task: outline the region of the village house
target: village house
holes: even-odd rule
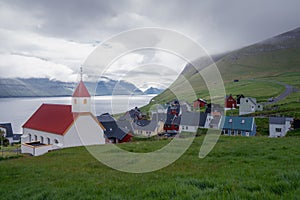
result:
[[[133,123],[133,126],[134,132],[136,135],[151,136],[157,135],[163,132],[164,132],[164,125],[167,118],[167,115],[163,113],[152,114],[152,119],[150,120],[140,120],[135,123]]]
[[[269,137],[284,137],[286,134],[288,130],[290,130],[293,119],[294,118],[282,117],[270,117],[269,120]]]
[[[263,110],[263,106],[261,104],[257,103],[255,98],[245,97],[246,98],[241,98],[240,100],[239,111],[239,115],[242,115],[252,113],[257,111],[261,111]]]
[[[201,112],[183,112],[181,116],[180,126],[179,130],[180,132],[184,131],[189,132],[197,132],[197,129],[200,128],[204,128],[208,122],[207,121],[207,113]]]
[[[221,127],[222,117],[221,115],[214,115],[216,116],[211,115],[211,117],[208,115],[207,119],[210,119],[208,124],[207,128],[215,129],[219,129]]]
[[[91,112],[91,97],[87,89],[82,81],[80,81],[72,96],[72,105],[46,104],[42,104],[34,114],[27,120],[23,126],[23,134],[21,138],[21,149],[22,153],[28,153],[36,156],[41,155],[55,149],[78,146],[105,144],[104,130],[105,128],[100,124],[95,116]]]
[[[114,118],[108,113],[105,113],[97,117],[98,121],[105,127],[104,133],[107,139],[107,142],[112,143],[119,143],[128,142],[131,140],[132,136],[126,129],[119,128]]]
[[[225,135],[231,135],[235,136],[239,135],[244,136],[255,136],[256,132],[256,129],[255,120],[253,117],[249,117],[229,116],[225,116],[223,117],[222,118],[222,133]]]
[[[20,142],[21,134],[14,134],[13,132],[11,123],[1,123],[0,126],[0,130],[3,134],[4,138],[6,138],[9,142],[11,144],[18,143]]]
[[[226,96],[225,101],[225,108],[226,110],[235,109],[237,108],[237,101],[233,98],[231,94],[228,96]]]
[[[199,98],[193,102],[193,108],[196,109],[204,108],[207,104],[206,100]]]

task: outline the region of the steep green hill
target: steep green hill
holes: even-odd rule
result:
[[[212,57],[220,72],[225,85],[227,94],[238,94],[242,93],[246,95],[255,97],[264,102],[267,98],[279,95],[285,88],[278,84],[272,80],[287,83],[299,88],[300,82],[300,28],[298,28],[293,30],[241,49],[225,54]],[[187,90],[189,84],[192,86],[198,97],[210,99],[205,83],[197,70],[211,66],[209,60],[200,58],[196,63],[195,68],[188,64],[176,81],[165,91],[156,97],[155,97],[153,102],[158,103],[166,102],[175,97],[171,91],[177,91],[177,98],[184,99],[188,101],[192,101],[191,91]],[[293,75],[293,81],[290,81],[289,76],[288,75]],[[233,80],[238,79],[239,82],[233,84]]]

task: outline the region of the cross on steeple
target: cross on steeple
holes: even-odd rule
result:
[[[82,65],[80,68],[80,81],[82,81],[83,74]]]

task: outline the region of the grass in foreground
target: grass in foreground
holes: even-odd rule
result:
[[[297,199],[300,195],[300,137],[290,137],[274,139],[263,137],[255,137],[251,138],[222,136],[213,150],[205,159],[198,159],[198,153],[204,137],[196,138],[193,144],[181,158],[168,167],[155,172],[143,174],[129,174],[116,171],[100,163],[87,153],[84,147],[66,149],[49,153],[39,157],[26,157],[0,162],[0,185],[1,199],[280,199]],[[137,143],[121,144],[123,149],[134,149],[138,152],[152,150],[166,143],[166,141],[151,141]]]

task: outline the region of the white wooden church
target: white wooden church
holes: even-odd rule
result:
[[[35,156],[41,155],[55,149],[78,146],[85,146],[90,145],[105,144],[104,127],[100,124],[95,116],[91,112],[91,97],[83,81],[81,80],[78,85],[72,96],[72,105],[50,104],[42,104],[37,110],[25,123],[22,127],[23,129],[23,134],[21,138],[21,149],[22,153],[29,153]]]

